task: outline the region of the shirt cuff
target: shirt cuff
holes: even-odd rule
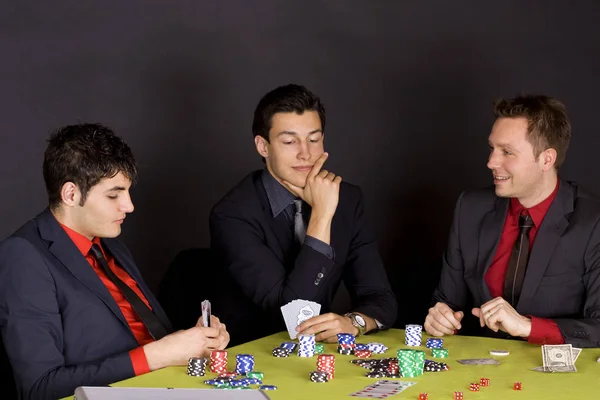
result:
[[[150,370],[146,356],[143,347],[138,347],[138,348],[131,350],[129,353],[133,367],[135,376],[138,376],[150,372]]]
[[[527,339],[529,343],[538,344],[564,344],[565,342],[564,337],[563,337],[557,324],[553,320],[549,319],[541,318],[530,316],[531,320],[531,331],[530,335]]]
[[[311,236],[306,236],[304,240],[304,244],[310,247],[314,250],[324,255],[331,260],[335,259],[334,258],[334,252],[332,247],[324,242]]]

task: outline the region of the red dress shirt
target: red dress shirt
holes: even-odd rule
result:
[[[117,265],[115,259],[110,255],[103,251],[99,237],[95,238],[91,241],[86,237],[64,225],[60,224],[65,231],[89,263],[116,302],[140,346],[134,349],[129,352],[135,375],[137,376],[146,373],[150,371],[145,353],[142,346],[154,340],[149,333],[147,329],[123,294],[111,280],[98,264],[97,260],[90,253],[89,255],[92,244],[97,244],[101,248],[110,269],[128,286],[132,289],[149,308],[151,308],[150,304],[133,279],[125,270]]]
[[[503,295],[504,284],[509,262],[510,256],[519,233],[519,229],[518,222],[521,212],[525,211],[529,214],[533,221],[534,225],[529,233],[530,243],[530,251],[533,247],[534,241],[540,226],[545,216],[557,193],[559,184],[557,183],[556,188],[549,197],[540,203],[530,208],[526,208],[515,198],[510,198],[510,205],[496,253],[492,262],[488,270],[485,275],[485,280],[493,298],[500,297]],[[540,318],[533,316],[529,316],[532,321],[531,332],[527,342],[538,344],[564,344],[564,339],[556,323],[550,319]]]

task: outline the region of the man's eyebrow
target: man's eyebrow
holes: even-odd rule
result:
[[[294,131],[282,131],[278,133],[277,132],[277,136],[284,135],[284,134],[291,135],[298,135],[298,133]],[[307,133],[310,135],[316,133],[322,133],[322,129],[320,128],[319,128]]]
[[[105,190],[105,194],[106,192],[117,191],[124,191],[128,189],[122,186],[115,186],[109,189]]]

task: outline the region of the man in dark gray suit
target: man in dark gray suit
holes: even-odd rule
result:
[[[463,192],[457,202],[447,250],[444,255],[440,283],[433,296],[434,306],[429,310],[424,326],[428,333],[435,336],[451,335],[459,331],[469,334],[524,338],[531,343],[546,344],[570,343],[579,347],[600,347],[600,200],[575,183],[559,179],[558,170],[564,161],[571,135],[571,128],[564,105],[557,100],[546,96],[521,96],[513,99],[498,101],[495,106],[496,119],[489,137],[490,154],[487,167],[492,171],[495,187]],[[468,325],[477,319],[464,318],[464,309],[473,306],[471,313],[478,319],[479,327]]]
[[[210,216],[211,246],[220,263],[220,268],[230,274],[228,285],[235,285],[240,298],[229,309],[234,311],[229,316],[225,310],[221,315],[235,337],[249,340],[284,329],[280,307],[290,301],[299,298],[320,303],[322,314],[304,321],[297,329],[304,334],[315,334],[318,341],[335,342],[337,333],[346,332],[361,334],[392,326],[396,318],[397,304],[391,289],[373,236],[367,227],[362,192],[358,187],[341,181],[341,177],[323,168],[329,154],[324,152],[325,109],[316,95],[299,85],[287,85],[272,90],[261,99],[255,111],[253,131],[256,150],[266,163],[265,169],[252,172],[227,194],[213,209]],[[351,297],[350,312],[343,315],[331,312],[332,299],[343,280]]]

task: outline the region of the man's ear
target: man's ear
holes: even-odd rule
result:
[[[76,206],[80,204],[81,193],[78,187],[72,182],[67,182],[62,185],[61,191],[61,201],[63,205],[70,207]]]
[[[554,148],[550,148],[545,150],[540,154],[540,158],[542,163],[542,170],[547,171],[553,168],[556,162],[557,156],[557,152]]]
[[[256,135],[254,139],[257,152],[264,158],[268,158],[269,153],[268,152],[269,144],[266,139],[259,135]]]

